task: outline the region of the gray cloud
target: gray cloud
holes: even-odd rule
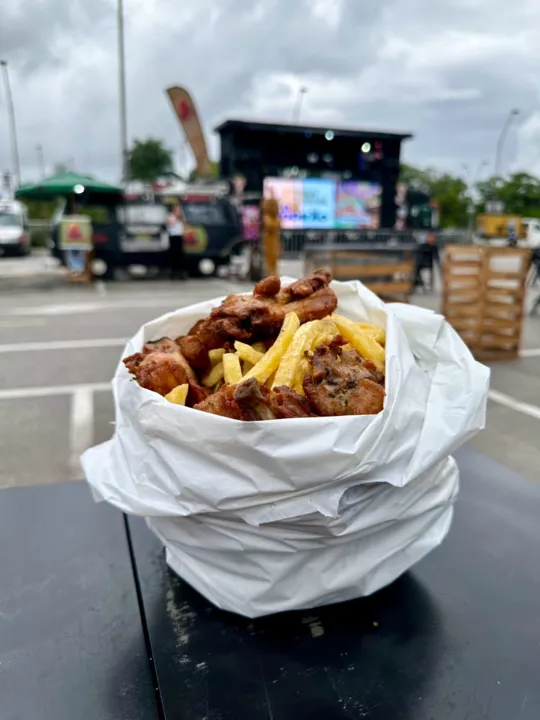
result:
[[[408,161],[459,171],[464,162],[474,166],[484,158],[492,162],[498,134],[511,107],[523,110],[509,137],[504,156],[505,169],[520,168],[540,171],[540,126],[539,87],[536,77],[540,54],[536,38],[536,0],[456,0],[444,4],[426,0],[381,0],[370,2],[345,0],[260,0],[256,4],[243,0],[125,0],[129,127],[130,137],[158,136],[178,153],[184,139],[163,92],[168,85],[183,84],[193,92],[214,153],[218,145],[210,130],[219,120],[236,116],[291,120],[297,90],[302,84],[309,88],[302,109],[303,122],[414,131],[416,138],[405,147]],[[9,62],[19,128],[19,140],[24,177],[37,176],[35,144],[42,143],[50,170],[54,162],[75,158],[76,168],[115,180],[120,168],[115,11],[114,0],[91,2],[61,0],[19,0],[1,14],[0,51]],[[0,106],[0,170],[8,166],[10,158],[4,104]]]

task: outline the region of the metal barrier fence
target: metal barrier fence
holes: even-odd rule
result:
[[[469,234],[466,230],[446,231],[430,231],[424,230],[404,231],[386,230],[365,230],[361,231],[351,230],[324,230],[318,231],[306,230],[282,231],[283,256],[291,258],[299,256],[303,251],[305,245],[341,245],[365,243],[395,246],[426,243],[430,236],[435,236],[437,245],[441,247],[449,243],[456,244],[465,244],[471,242]]]

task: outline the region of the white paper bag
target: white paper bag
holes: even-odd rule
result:
[[[333,283],[340,313],[354,320],[370,322],[386,327],[386,396],[384,409],[379,415],[240,422],[175,405],[134,382],[121,362],[113,380],[116,415],[115,438],[83,454],[83,466],[96,499],[107,501],[126,512],[146,516],[150,527],[165,545],[170,566],[217,606],[252,617],[290,609],[306,608],[369,594],[391,582],[442,541],[449,528],[458,484],[458,471],[449,454],[484,426],[490,370],[476,362],[460,338],[440,315],[417,307],[383,303],[360,282]],[[145,341],[181,335],[221,301],[217,299],[175,311],[144,326],[127,345],[122,357],[139,351]]]

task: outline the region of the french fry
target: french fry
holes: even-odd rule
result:
[[[224,378],[224,367],[223,362],[219,362],[219,363],[215,365],[203,379],[202,383],[205,387],[212,388],[221,380]]]
[[[300,325],[300,321],[296,313],[292,312],[286,315],[279,335],[275,342],[272,346],[259,361],[246,375],[244,379],[256,378],[263,385],[268,379],[277,369],[283,356],[287,350],[294,336]]]
[[[275,379],[272,387],[288,386],[293,387],[298,367],[304,355],[305,350],[310,348],[313,341],[317,335],[322,324],[320,320],[306,323],[299,328],[295,334],[287,350],[281,360],[275,375]]]
[[[218,364],[222,360],[225,353],[225,348],[219,348],[217,349],[213,349],[208,352],[210,362],[212,367]]]
[[[235,341],[234,346],[236,351],[241,360],[246,361],[254,365],[262,359],[264,352],[259,352],[249,345],[239,341]]]
[[[185,405],[188,392],[189,388],[189,384],[182,384],[177,386],[166,395],[165,394],[165,399],[174,404],[181,405]]]
[[[385,350],[374,338],[363,330],[354,322],[338,315],[333,315],[331,318],[337,327],[340,333],[354,348],[363,357],[371,361],[381,373],[385,373]]]
[[[372,324],[366,323],[358,323],[358,327],[375,339],[379,343],[384,346],[386,339],[386,334],[384,329],[378,326]]]
[[[234,353],[225,353],[223,357],[224,380],[227,385],[238,385],[242,380],[242,373],[239,356]]]
[[[268,379],[265,384],[269,388],[271,388],[275,386],[274,380],[275,380],[276,373],[273,373]]]
[[[252,347],[255,351],[260,352],[263,356],[266,352],[266,347],[264,343],[262,342],[257,342],[252,345]]]

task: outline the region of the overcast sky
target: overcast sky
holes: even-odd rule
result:
[[[212,129],[222,120],[236,117],[291,121],[298,87],[308,87],[300,121],[320,125],[411,131],[416,137],[405,145],[405,160],[461,173],[463,163],[475,169],[482,160],[489,161],[492,171],[497,138],[511,107],[522,111],[508,137],[503,158],[503,170],[523,169],[540,174],[540,6],[537,0],[257,0],[125,0],[129,138],[161,137],[180,161],[183,138],[163,90],[173,84],[185,85],[192,93],[201,113],[212,155],[217,158],[220,149]],[[120,171],[115,1],[109,0],[18,0],[2,4],[0,27],[0,58],[8,61],[16,110],[23,181],[39,177],[35,145],[42,144],[48,172],[55,162],[74,162],[75,169],[116,181]],[[0,171],[11,167],[4,89],[0,95]]]

